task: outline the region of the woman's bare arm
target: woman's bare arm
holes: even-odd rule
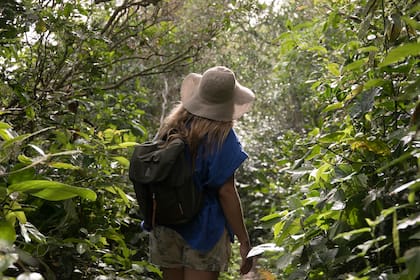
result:
[[[240,198],[234,183],[234,175],[225,182],[225,184],[219,189],[219,199],[225,215],[230,226],[233,232],[237,237],[240,244],[240,252],[242,260],[241,269],[240,269],[242,274],[248,273],[252,266],[252,259],[246,258],[247,255],[251,248],[251,246],[247,230],[244,221],[242,208]]]

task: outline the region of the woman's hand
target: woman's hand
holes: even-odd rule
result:
[[[251,249],[249,242],[245,242],[240,244],[240,253],[242,260],[240,268],[240,273],[241,275],[246,274],[250,271],[253,265],[253,258],[247,258],[247,256],[249,252]]]

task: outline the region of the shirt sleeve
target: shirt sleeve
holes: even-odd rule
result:
[[[207,157],[208,174],[207,181],[205,184],[208,188],[212,189],[216,189],[220,187],[233,175],[235,171],[248,157],[246,153],[243,149],[241,144],[236,134],[233,129],[231,129],[221,148],[220,148],[214,153]]]

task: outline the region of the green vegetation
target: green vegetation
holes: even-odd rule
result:
[[[134,144],[153,137],[161,118],[178,99],[180,81],[185,74],[192,71],[201,72],[210,66],[222,64],[234,69],[240,80],[256,92],[257,98],[254,108],[237,126],[250,158],[237,176],[248,226],[254,244],[266,244],[257,263],[256,274],[262,279],[390,279],[416,280],[420,275],[419,134],[420,119],[419,24],[420,10],[417,0],[291,0],[286,4],[245,0],[228,1],[180,0],[3,0],[0,8],[0,279],[160,279],[160,271],[147,261],[147,235],[138,228],[140,221],[132,187],[127,177],[128,161]],[[222,279],[239,279],[234,258],[230,273],[223,274]]]

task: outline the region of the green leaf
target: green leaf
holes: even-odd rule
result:
[[[339,65],[335,63],[329,63],[327,66],[328,71],[332,74],[337,77],[341,76],[340,75]]]
[[[365,90],[371,89],[371,88],[383,86],[384,84],[389,83],[389,81],[382,79],[370,79],[363,85]]]
[[[359,60],[357,60],[345,66],[344,65],[343,72],[354,71],[361,68],[368,62],[368,58],[363,58]]]
[[[284,216],[279,213],[275,213],[268,215],[261,218],[260,221],[265,222],[270,221],[274,219],[278,219],[282,217],[282,216]]]
[[[14,137],[13,138],[10,134],[11,138],[9,139],[4,139],[7,140],[3,142],[0,146],[1,149],[5,149],[15,144],[16,143],[18,144],[29,138],[46,131],[55,128],[53,127],[48,127],[43,129],[42,129],[33,133],[30,133],[21,135]]]
[[[314,46],[312,47],[311,47],[306,50],[311,51],[312,51],[316,52],[320,54],[327,54],[328,52],[326,48],[322,46]]]
[[[383,156],[389,155],[391,152],[387,144],[382,141],[378,139],[370,141],[368,140],[356,140],[351,142],[351,146],[352,150],[367,150],[375,153],[376,154]]]
[[[345,133],[340,131],[336,132],[333,132],[329,134],[323,135],[323,136],[319,138],[319,142],[322,143],[330,143],[341,142],[341,140],[345,137]]]
[[[89,189],[77,187],[57,182],[45,180],[29,180],[13,184],[8,187],[9,193],[16,192],[24,192],[40,198],[52,201],[57,201],[69,199],[78,196],[92,201],[96,200],[96,193]]]
[[[0,136],[3,140],[8,141],[12,139],[13,137],[14,136],[10,133],[10,129],[0,129]]]
[[[285,223],[286,222],[282,221],[277,223],[273,226],[273,233],[274,237],[277,237],[280,233],[282,230],[285,224]]]
[[[335,236],[334,239],[334,240],[342,238],[346,240],[351,240],[355,234],[356,235],[357,235],[368,232],[371,232],[371,228],[365,227],[366,228],[362,228],[354,230],[347,232],[341,233]]]
[[[24,169],[21,167],[25,165],[21,163],[16,165],[15,164],[12,174],[10,174],[8,178],[8,182],[9,184],[13,184],[24,181],[31,180],[36,178],[36,172],[35,168],[26,168]],[[15,172],[14,168],[15,169],[16,167],[17,171]]]
[[[61,169],[76,170],[80,169],[80,167],[72,165],[72,164],[60,162],[51,162],[47,164],[49,165],[49,166],[54,168]]]
[[[340,109],[344,107],[344,103],[342,102],[336,102],[338,103],[331,104],[327,106],[327,107],[322,110],[323,113],[335,110]]]
[[[6,123],[2,122],[0,122],[0,129],[9,129],[12,127]]]
[[[30,164],[32,163],[32,159],[23,154],[20,154],[18,157],[18,161],[21,163],[26,164]]]
[[[69,17],[73,11],[74,9],[74,5],[70,4],[71,3],[66,3],[64,8],[63,13],[65,17]]]
[[[411,18],[407,16],[402,16],[402,20],[408,25],[414,29],[416,30],[420,30],[420,25],[419,21]]]
[[[420,55],[420,43],[415,42],[417,43],[410,43],[399,46],[391,50],[381,63],[380,62],[379,67],[382,67],[387,66],[393,63],[401,61],[405,59],[410,56],[415,56]]]
[[[321,153],[321,146],[319,145],[315,145],[310,148],[310,154],[305,157],[305,160],[310,160],[312,159]]]
[[[117,145],[114,145],[107,147],[112,150],[113,149],[118,149],[131,147],[139,144],[135,142],[125,142],[121,143]]]
[[[366,47],[363,47],[359,49],[358,50],[359,53],[372,52],[378,52],[379,50],[379,48],[375,46],[370,46]]]
[[[126,205],[129,205],[129,199],[125,192],[120,188],[115,186],[108,186],[110,187],[105,187],[106,190],[114,194],[118,194],[122,199]]]
[[[121,166],[125,167],[129,167],[130,162],[129,161],[127,158],[120,156],[116,156],[118,157],[113,157],[113,159],[117,160]]]
[[[16,233],[13,225],[9,222],[5,220],[0,220],[0,248],[5,247],[12,246],[16,239]]]
[[[278,232],[279,236],[276,237],[277,242],[282,242],[286,237],[291,236],[297,233],[301,230],[301,217],[298,217],[292,220],[287,220],[281,228],[283,229],[279,230],[278,228]]]

